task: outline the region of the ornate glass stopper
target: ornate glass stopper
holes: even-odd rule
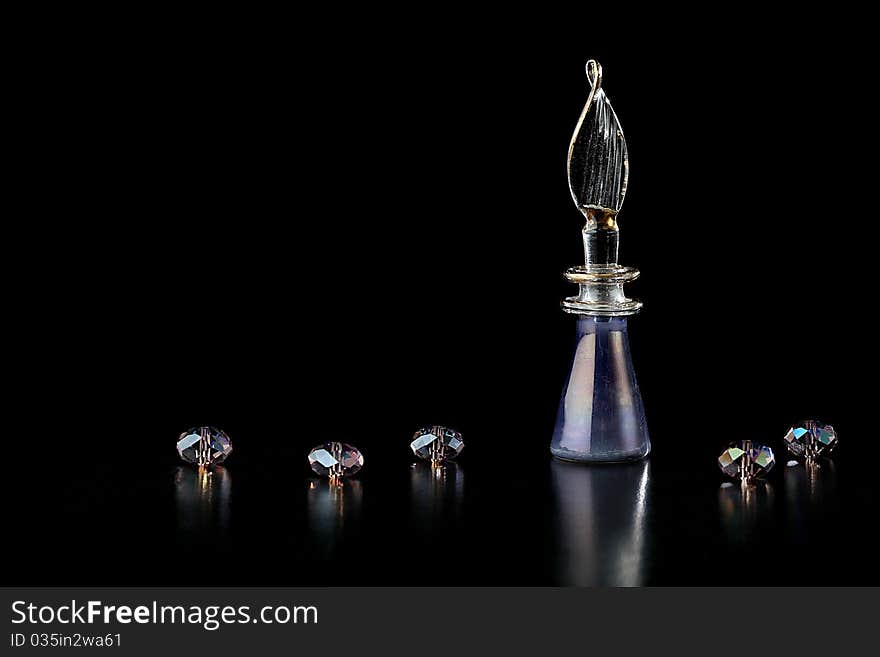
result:
[[[618,119],[602,87],[602,67],[591,59],[586,66],[590,91],[572,138],[568,154],[569,187],[573,200],[585,219],[583,234],[585,261],[583,266],[570,268],[565,275],[568,280],[579,285],[579,295],[563,300],[563,310],[578,315],[575,353],[562,396],[551,446],[552,455],[564,460],[587,462],[615,462],[642,459],[651,449],[642,403],[630,354],[627,330],[627,316],[638,312],[642,304],[625,296],[622,285],[637,278],[638,270],[618,264],[619,229],[617,219],[627,188],[629,166],[626,143]]]
[[[622,206],[627,188],[629,164],[626,144],[620,123],[602,87],[602,68],[594,59],[587,62],[587,76],[591,86],[587,100],[572,137],[568,154],[568,170],[569,186],[573,201],[586,219],[583,231],[585,262],[583,267],[572,267],[566,273],[566,278],[580,286],[579,295],[564,300],[563,307],[567,312],[600,316],[620,316],[634,314],[641,306],[640,302],[626,298],[622,285],[639,277],[638,269],[618,265],[619,230],[617,216]]]

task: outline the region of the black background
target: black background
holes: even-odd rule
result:
[[[58,41],[45,34],[31,44],[20,78],[15,223],[7,250],[9,322],[18,332],[8,345],[15,426],[6,442],[12,585],[349,585],[634,583],[659,584],[879,583],[873,544],[857,540],[877,518],[874,474],[871,293],[858,289],[870,281],[874,188],[872,54],[848,24],[727,25],[720,15],[699,26],[625,18],[540,22],[436,16],[397,30],[380,25],[294,22],[289,31],[197,21],[140,31],[131,26]],[[571,202],[564,171],[568,141],[588,91],[582,66],[590,56],[602,61],[605,87],[625,130],[632,168],[621,221],[621,262],[643,271],[630,291],[646,308],[630,322],[632,348],[653,439],[646,516],[637,532],[642,558],[625,582],[608,573],[605,557],[634,536],[613,527],[599,558],[565,544],[565,507],[547,449],[572,346],[573,320],[559,310],[559,299],[573,293],[560,272],[581,260],[580,215]],[[236,448],[226,467],[229,496],[196,512],[181,499],[174,442],[182,430],[204,423],[227,430]],[[771,444],[782,462],[770,479],[776,495],[741,525],[725,516],[715,458],[727,442],[747,438]],[[810,415],[834,424],[842,437],[832,485],[801,497],[788,479],[780,442],[789,424]],[[462,430],[467,444],[457,475],[461,492],[419,502],[408,441],[418,425],[437,422]],[[311,498],[325,484],[312,480],[305,456],[310,446],[341,439],[362,447],[368,461],[344,510],[317,518]],[[572,562],[597,559],[594,578],[568,578]],[[605,544],[601,524],[573,526]],[[632,516],[626,505],[596,515]]]

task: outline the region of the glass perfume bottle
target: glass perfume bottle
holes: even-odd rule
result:
[[[574,132],[568,152],[568,177],[572,198],[585,219],[583,234],[585,264],[567,270],[565,278],[579,286],[579,293],[562,301],[563,310],[577,316],[575,351],[561,399],[551,446],[552,455],[562,460],[584,462],[624,462],[642,459],[650,452],[650,441],[642,402],[630,353],[627,326],[628,317],[640,311],[641,302],[625,297],[623,285],[639,277],[638,269],[618,265],[619,229],[617,219],[626,192],[629,166],[625,139],[617,117],[602,87],[602,68],[595,60],[587,62],[587,77],[591,86],[587,101]]]

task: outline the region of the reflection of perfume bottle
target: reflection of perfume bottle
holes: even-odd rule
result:
[[[645,583],[645,556],[650,553],[647,514],[650,476],[648,460],[612,468],[584,468],[573,464],[556,462],[550,464],[557,512],[555,516],[559,542],[565,549],[561,550],[557,559],[559,586],[639,586]]]
[[[617,219],[626,191],[628,175],[628,160],[626,144],[619,122],[602,88],[602,68],[592,59],[586,65],[591,89],[570,144],[568,159],[569,185],[573,199],[586,220],[583,232],[585,266],[569,268],[565,277],[579,286],[579,294],[563,301],[564,311],[578,315],[575,352],[562,396],[551,446],[552,455],[565,460],[587,462],[615,462],[641,459],[650,452],[650,442],[641,399],[630,354],[627,330],[627,316],[637,313],[642,303],[625,297],[623,284],[638,278],[638,269],[617,265],[619,232]]]

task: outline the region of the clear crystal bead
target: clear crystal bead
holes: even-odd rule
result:
[[[826,426],[818,429],[815,433],[816,439],[818,443],[824,446],[824,448],[831,448],[835,446],[837,442],[837,437],[836,433],[831,426]]]
[[[231,441],[224,431],[212,427],[196,427],[182,433],[177,441],[177,450],[180,457],[187,462],[202,467],[218,464],[224,461],[232,451]]]
[[[788,451],[796,456],[802,456],[806,449],[806,445],[809,440],[809,432],[806,428],[800,427],[791,427],[784,438]]]
[[[789,429],[784,438],[787,449],[791,454],[811,459],[827,454],[835,448],[838,442],[837,434],[831,425],[824,425],[814,420],[807,420],[796,426]]]
[[[460,454],[464,447],[462,436],[459,432],[439,425],[425,427],[415,432],[411,447],[415,455],[422,459],[434,462],[440,462],[454,458]]]
[[[760,470],[754,474],[757,476],[761,476],[769,472],[775,466],[775,457],[771,448],[764,446],[756,446],[750,452],[750,457],[752,464]]]
[[[340,442],[331,442],[312,449],[308,455],[308,461],[313,471],[318,475],[332,478],[350,476],[355,474],[364,466],[364,458],[362,454],[356,447]]]
[[[731,446],[722,453],[718,460],[720,469],[727,475],[732,477],[737,475],[740,469],[740,459],[745,455],[745,451],[739,447],[735,446]]]
[[[731,444],[719,457],[718,464],[724,474],[733,477],[738,477],[747,480],[756,477],[762,477],[771,471],[775,464],[775,457],[771,448],[765,446],[754,444],[750,441],[742,441]]]

